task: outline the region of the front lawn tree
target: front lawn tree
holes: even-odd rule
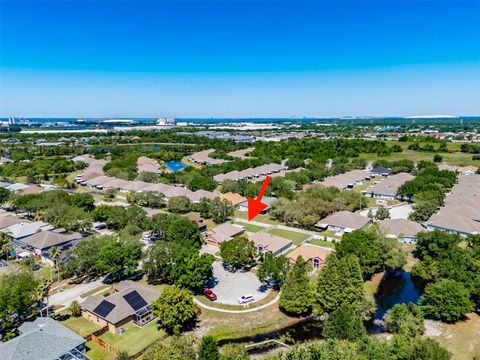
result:
[[[390,213],[388,208],[382,205],[380,205],[377,210],[375,214],[375,219],[378,220],[382,220],[389,219],[390,217]]]
[[[176,333],[177,334],[183,330],[189,328],[194,325],[196,314],[196,307],[193,301],[191,292],[173,285],[167,285],[163,290],[160,296],[153,304],[153,314],[159,319],[158,322],[161,327],[170,334]]]
[[[237,269],[241,269],[250,267],[254,265],[255,261],[254,259],[256,251],[254,243],[250,240],[245,237],[237,237],[229,241],[222,242],[220,245],[220,254],[224,262],[230,266]]]
[[[307,264],[300,255],[296,261],[296,262],[287,274],[286,279],[281,292],[279,306],[282,311],[288,314],[299,316],[304,316],[310,314],[312,307],[312,293],[310,287],[310,280],[308,276]]]
[[[263,255],[263,259],[258,269],[257,274],[260,280],[264,282],[270,279],[274,280],[278,289],[282,286],[285,280],[286,275],[290,267],[288,260],[284,255],[274,256],[271,252],[267,252]]]

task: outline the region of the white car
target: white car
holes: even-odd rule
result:
[[[241,304],[246,304],[250,302],[254,301],[254,299],[253,295],[243,295],[238,299],[238,303]]]

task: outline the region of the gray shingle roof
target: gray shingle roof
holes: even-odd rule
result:
[[[51,318],[38,318],[34,321],[25,323],[19,328],[22,334],[15,338],[4,343],[0,343],[0,359],[5,360],[25,360],[29,359],[42,360],[52,360],[85,343],[85,339],[70,330]]]

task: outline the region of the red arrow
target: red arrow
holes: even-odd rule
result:
[[[262,198],[263,197],[265,193],[271,178],[270,176],[267,176],[264,181],[258,195],[256,199],[248,197],[248,220],[250,221],[254,219],[260,213],[267,208],[267,205],[261,202]]]

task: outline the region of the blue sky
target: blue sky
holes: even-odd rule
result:
[[[55,117],[131,116],[152,117],[156,116],[201,117],[391,115],[434,114],[480,115],[480,1],[348,1],[282,2],[224,1],[205,2],[125,1],[0,1],[0,116]]]

